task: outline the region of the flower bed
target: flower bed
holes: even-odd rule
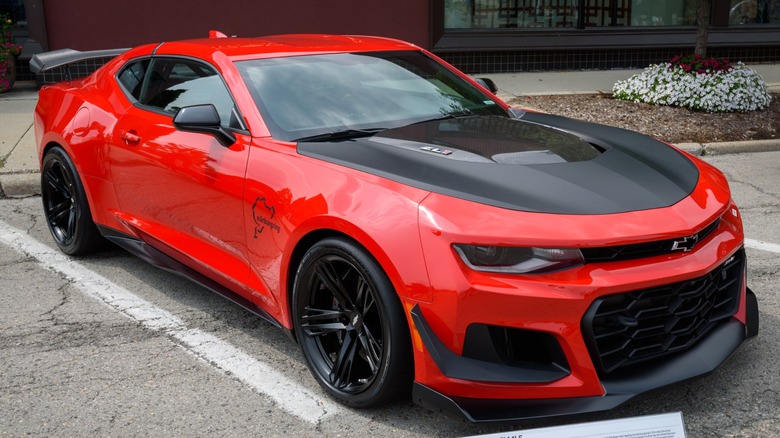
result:
[[[685,57],[675,57],[668,63],[651,65],[642,72],[624,81],[618,81],[613,87],[613,96],[618,99],[654,104],[680,107],[709,112],[744,112],[767,108],[772,99],[764,80],[754,71],[741,63],[731,64],[727,60],[705,59],[689,55]]]
[[[0,14],[0,93],[10,90],[14,84],[16,73],[16,57],[20,54],[22,47],[16,43],[12,35],[13,24],[11,19],[5,14]]]

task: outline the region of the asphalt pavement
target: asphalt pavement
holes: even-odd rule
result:
[[[460,437],[505,431],[503,437],[526,435],[514,431],[595,421],[681,412],[688,437],[780,437],[780,281],[780,171],[780,151],[706,156],[702,158],[725,172],[744,223],[748,258],[748,283],[759,299],[761,333],[743,345],[711,375],[630,402],[612,411],[576,416],[535,420],[513,425],[472,425],[414,405],[410,399],[381,408],[362,410],[339,406],[316,384],[298,348],[284,333],[220,296],[147,263],[115,246],[88,257],[66,257],[57,249],[44,220],[39,197],[0,200],[0,437],[158,436],[428,438]],[[619,436],[669,437],[637,430]]]
[[[35,82],[17,82],[13,89],[0,95],[0,197],[24,197],[40,194],[39,166],[32,124],[32,117],[38,96]],[[610,93],[614,83],[628,78],[642,70],[619,70],[591,71],[540,72],[526,72],[479,75],[493,79],[499,89],[498,96],[504,100],[523,95]],[[780,150],[780,139],[770,140],[716,143],[705,144],[693,143],[682,143],[677,146],[696,154],[719,154],[775,151]],[[750,66],[762,76],[771,90],[780,92],[780,64],[760,64]]]

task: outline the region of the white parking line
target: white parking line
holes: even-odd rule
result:
[[[771,252],[776,253],[780,253],[780,245],[763,241],[745,238],[745,246],[749,248],[757,249]]]
[[[336,404],[313,393],[302,386],[290,380],[267,364],[257,360],[238,348],[212,335],[195,328],[188,328],[178,317],[152,304],[61,253],[42,244],[20,230],[0,220],[0,242],[19,252],[35,259],[45,268],[63,275],[86,294],[140,323],[146,328],[167,334],[187,351],[223,372],[232,376],[275,401],[279,408],[308,422],[315,424],[338,412],[339,408]]]

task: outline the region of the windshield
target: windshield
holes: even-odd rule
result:
[[[290,141],[321,135],[355,130],[374,131],[402,126],[421,121],[445,117],[469,115],[496,115],[507,116],[506,112],[488,96],[421,52],[413,51],[393,52],[349,53],[288,57],[242,61],[236,64],[255,100],[273,136],[281,140]]]

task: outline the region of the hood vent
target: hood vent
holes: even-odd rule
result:
[[[477,162],[488,162],[513,165],[530,165],[588,161],[598,156],[605,149],[593,145],[579,137],[565,131],[535,123],[494,116],[486,117],[465,117],[415,124],[386,131],[374,137],[372,141],[431,153],[430,145],[436,145],[439,149],[433,152],[454,160]],[[446,154],[440,154],[441,150],[451,152]]]

